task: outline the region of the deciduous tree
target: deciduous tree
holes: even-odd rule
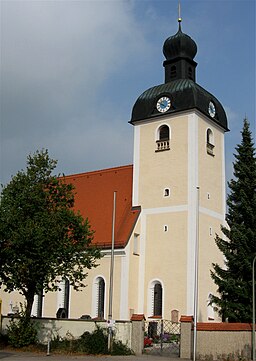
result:
[[[57,162],[49,157],[47,150],[43,150],[27,157],[27,169],[20,171],[13,177],[8,185],[4,187],[1,193],[0,216],[0,280],[5,291],[9,292],[17,290],[26,298],[26,316],[30,317],[35,294],[39,294],[44,288],[45,292],[58,289],[58,282],[63,278],[67,278],[76,291],[84,286],[84,281],[87,275],[88,270],[97,265],[97,261],[100,257],[100,251],[92,246],[93,233],[89,224],[88,219],[84,219],[80,214],[74,212],[74,188],[72,184],[67,184],[64,177],[57,177],[51,174],[56,166]]]

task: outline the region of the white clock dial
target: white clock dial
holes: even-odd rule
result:
[[[209,104],[208,109],[209,115],[213,118],[215,116],[216,112],[215,106],[213,102],[210,101]]]
[[[169,110],[171,106],[171,102],[169,98],[167,97],[161,97],[157,102],[157,110],[162,113],[163,113]]]

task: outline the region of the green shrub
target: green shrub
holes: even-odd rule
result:
[[[111,353],[111,355],[130,355],[134,353],[125,345],[119,340],[118,341],[114,340],[113,345],[113,349]]]
[[[24,314],[21,314],[20,317],[11,320],[9,325],[7,327],[7,331],[8,343],[12,346],[16,348],[25,347],[23,346],[33,345],[37,343],[37,341],[38,325],[29,319],[24,316]]]
[[[97,327],[92,333],[86,332],[80,336],[79,340],[78,338],[79,351],[85,352],[89,354],[107,354],[108,352],[108,336],[106,330],[103,329],[99,327]]]
[[[108,334],[106,329],[103,329],[97,326],[97,327],[91,334],[87,331],[85,332],[77,339],[68,340],[67,338],[63,339],[57,336],[51,341],[51,351],[68,352],[78,352],[88,354],[109,354],[108,349]],[[113,355],[131,355],[132,353],[130,349],[120,341],[116,341],[114,338],[113,343],[113,349],[111,353]]]

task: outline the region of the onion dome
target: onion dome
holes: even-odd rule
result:
[[[228,130],[227,118],[223,107],[217,98],[196,83],[196,68],[197,64],[194,60],[197,50],[197,46],[193,39],[181,31],[180,18],[179,20],[179,28],[176,34],[166,39],[163,46],[163,52],[166,59],[163,63],[165,70],[165,83],[153,87],[145,91],[139,96],[134,105],[130,122],[131,124],[164,116],[183,111],[194,110],[198,110],[211,120],[217,124],[225,130]]]
[[[197,52],[197,46],[193,39],[189,36],[181,31],[181,26],[179,22],[179,28],[178,32],[174,35],[166,39],[163,46],[163,53],[166,59],[167,60],[171,60],[182,57],[183,58],[187,58],[193,60]]]

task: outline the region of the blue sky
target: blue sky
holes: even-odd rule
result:
[[[6,184],[17,171],[25,167],[27,155],[43,148],[49,149],[50,156],[58,161],[57,172],[67,174],[76,173],[132,163],[133,139],[133,127],[128,123],[133,105],[139,95],[148,88],[164,81],[162,46],[166,38],[176,33],[178,27],[177,20],[178,1],[174,0],[78,1],[2,1],[0,2],[1,12],[1,35],[0,154],[0,183]],[[230,131],[226,136],[226,167],[227,179],[231,177],[234,148],[239,142],[244,115],[248,116],[255,137],[255,0],[203,0],[181,0],[182,30],[193,38],[197,44],[198,52],[195,58],[197,64],[197,82],[221,101],[227,113]]]

